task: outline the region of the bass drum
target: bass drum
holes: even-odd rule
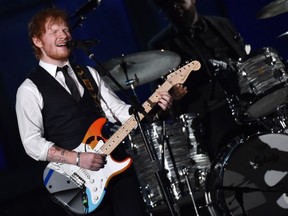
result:
[[[288,196],[286,195],[288,183],[288,136],[285,134],[257,134],[245,139],[236,141],[220,153],[218,158],[212,163],[211,168],[206,176],[205,191],[205,195],[206,203],[212,216],[239,216],[247,215],[251,216],[268,215],[288,215]]]

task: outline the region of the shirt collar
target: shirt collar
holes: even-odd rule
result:
[[[50,75],[54,77],[56,76],[56,72],[58,65],[56,65],[44,62],[45,61],[40,60],[39,63],[39,65],[45,69]],[[63,65],[61,67],[65,65],[68,65],[70,69],[71,67],[70,62],[68,61]]]
[[[191,27],[196,28],[198,28],[202,31],[206,31],[207,27],[207,24],[205,20],[202,16],[199,15],[199,17],[195,24]]]

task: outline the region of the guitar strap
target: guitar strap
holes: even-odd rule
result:
[[[106,116],[101,106],[101,104],[99,98],[97,97],[98,91],[98,87],[96,83],[93,79],[87,67],[81,67],[78,65],[74,65],[75,70],[79,78],[81,78],[82,81],[88,90],[94,101],[97,109],[99,110],[100,114],[104,117]],[[90,81],[90,80],[93,80],[92,85]]]

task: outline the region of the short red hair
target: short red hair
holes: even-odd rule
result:
[[[68,26],[68,17],[67,13],[63,10],[55,8],[50,8],[42,10],[35,15],[33,16],[28,25],[28,27],[29,37],[32,43],[33,48],[35,56],[39,60],[42,54],[40,49],[34,45],[32,39],[36,37],[36,38],[40,38],[45,32],[45,26],[47,22],[57,23],[61,23],[63,22],[67,24]]]

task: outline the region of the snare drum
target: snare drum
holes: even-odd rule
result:
[[[237,92],[234,96],[234,100],[238,100],[236,106],[234,103],[234,108],[239,109],[235,112],[251,119],[262,117],[275,110],[280,105],[286,103],[288,93],[287,84],[288,75],[287,70],[281,58],[273,48],[269,47],[265,47],[259,52],[246,60],[237,62],[236,67],[237,75],[232,77],[238,80],[225,81],[239,85],[233,87],[234,93]]]
[[[288,183],[288,136],[285,134],[256,134],[244,140],[239,140],[235,143],[231,143],[219,156],[212,164],[210,170],[207,175],[205,187],[205,195],[206,203],[212,216],[218,216],[229,215],[233,216],[252,215],[288,215],[288,196],[286,195]]]

